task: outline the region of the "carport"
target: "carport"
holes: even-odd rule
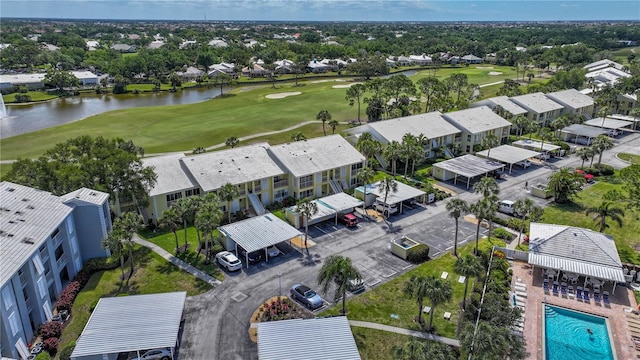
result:
[[[540,152],[533,151],[522,148],[509,145],[502,145],[488,150],[484,150],[476,153],[476,156],[493,160],[504,163],[509,164],[509,174],[512,170],[513,164],[526,161],[531,158],[541,155]]]
[[[596,119],[587,120],[584,124],[598,128],[605,129],[609,129],[608,134],[614,135],[614,131],[621,131],[626,127],[628,131],[633,125],[633,121],[627,121],[618,119],[606,118],[594,118]]]
[[[384,202],[385,194],[383,187],[381,185],[381,181],[376,183],[366,185],[366,199],[364,195],[365,186],[361,186],[354,189],[357,197],[359,192],[365,200],[366,207],[372,205],[376,200],[386,205],[400,204],[399,211],[401,214],[403,211],[403,203],[401,202],[422,197],[423,203],[426,192],[400,182],[396,182],[397,186],[397,192],[390,191],[387,195],[386,203]]]
[[[600,135],[608,134],[608,131],[602,129],[587,125],[581,124],[573,124],[564,128],[560,131],[563,136],[563,141],[568,141],[575,136],[575,144],[579,143],[580,137],[584,137],[586,141],[584,141],[584,145],[590,145],[592,139]]]
[[[558,151],[561,147],[548,142],[543,143],[539,141],[531,140],[518,140],[511,143],[511,145],[522,148],[530,150],[548,153],[554,153]]]
[[[228,250],[235,250],[237,255],[238,245],[246,250],[245,263],[248,268],[248,253],[259,250],[264,250],[266,262],[268,259],[268,255],[267,248],[286,241],[290,241],[295,238],[303,235],[302,233],[290,225],[273,214],[269,213],[219,227],[218,229],[225,237],[225,248]]]
[[[316,204],[317,212],[310,217],[309,221],[309,225],[311,225],[325,221],[334,218],[336,225],[337,223],[339,214],[353,211],[355,207],[363,205],[364,202],[345,193],[338,193],[310,201]],[[303,227],[304,223],[301,214],[296,211],[296,206],[291,206],[285,210],[287,219],[291,223],[297,228]]]
[[[488,175],[490,172],[503,169],[505,165],[501,163],[478,157],[473,155],[468,154],[463,156],[451,159],[441,162],[433,164],[432,169],[433,176],[443,181],[447,181],[453,178],[455,185],[457,182],[457,177],[460,176],[467,178],[467,190],[470,186],[470,182],[472,178],[483,175]]]
[[[119,353],[135,352],[138,358],[147,350],[169,348],[172,359],[174,356],[187,292],[166,293],[120,297],[100,298],[76,344],[71,356],[71,360],[116,359]]]

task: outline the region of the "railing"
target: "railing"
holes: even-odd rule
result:
[[[495,247],[495,249],[504,253],[506,258],[510,260],[516,260],[527,261],[529,253],[525,251],[517,250],[513,249],[509,249],[501,247]]]
[[[286,180],[282,180],[276,181],[274,183],[274,188],[287,187],[288,187],[289,183],[288,180],[284,179]]]
[[[313,181],[309,181],[305,182],[300,182],[300,187],[301,189],[304,188],[312,187],[313,185]]]
[[[62,241],[62,236],[59,234],[52,239],[53,243],[53,248],[55,249]]]
[[[244,189],[238,189],[238,195],[240,196],[244,196],[246,194],[246,190]]]
[[[58,269],[62,269],[67,263],[66,257],[64,255],[59,259],[58,259],[56,263],[57,263]]]
[[[254,186],[254,192],[260,192],[262,189],[261,185],[256,185],[258,186]]]

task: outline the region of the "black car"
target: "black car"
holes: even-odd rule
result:
[[[247,251],[238,245],[238,257],[242,260],[247,260],[249,264],[255,264],[261,261],[263,257],[262,251],[260,250],[255,251],[248,253],[248,259],[245,255]]]

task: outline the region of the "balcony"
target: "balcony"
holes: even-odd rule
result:
[[[238,189],[238,196],[242,196],[246,195],[246,189]]]
[[[62,240],[62,235],[58,234],[52,240],[53,244],[53,248],[57,248],[60,243],[61,243],[63,239]]]
[[[274,183],[274,188],[287,187],[289,186],[289,183],[287,179],[282,180],[276,181]]]
[[[58,269],[61,269],[67,264],[67,260],[65,256],[62,256],[61,258],[56,261]]]
[[[262,189],[263,188],[259,185],[255,186],[254,187],[254,192],[260,192]]]
[[[322,176],[322,181],[323,183],[328,181],[328,177],[326,176]]]

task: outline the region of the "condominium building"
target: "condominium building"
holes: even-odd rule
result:
[[[56,196],[44,191],[8,182],[0,182],[0,262],[0,292],[2,300],[0,306],[0,352],[3,357],[24,358],[28,356],[27,344],[33,339],[39,325],[51,319],[54,304],[64,287],[82,268],[84,263],[91,258],[108,256],[108,252],[102,249],[101,243],[112,227],[107,193],[84,188],[62,196]]]

